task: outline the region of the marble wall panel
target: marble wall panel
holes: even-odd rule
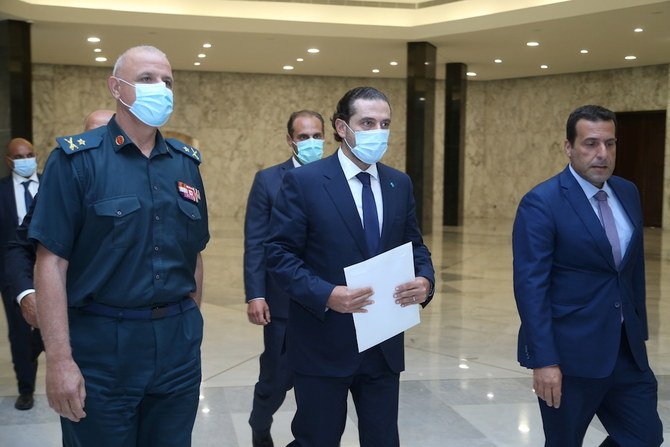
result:
[[[570,112],[579,106],[590,103],[599,104],[618,112],[667,109],[669,105],[669,86],[668,65],[662,65],[595,72],[493,81],[471,82],[469,86],[466,129],[465,218],[513,218],[519,200],[531,187],[561,170],[568,163],[563,151],[563,141],[565,137],[565,122]],[[665,170],[665,198],[670,194],[669,169]],[[664,222],[670,225],[670,201],[665,205]],[[670,138],[666,137],[666,153],[670,153]]]

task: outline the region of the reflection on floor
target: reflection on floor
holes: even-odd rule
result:
[[[422,312],[422,323],[408,332],[406,339],[407,369],[401,376],[400,426],[401,446],[408,447],[542,446],[543,435],[537,402],[531,390],[531,374],[516,363],[516,335],[518,323],[512,292],[511,269],[510,222],[473,222],[464,227],[450,227],[425,239],[432,251],[439,284],[434,302]],[[206,279],[204,312],[207,329],[203,346],[203,373],[202,398],[193,438],[195,447],[231,447],[252,445],[247,423],[253,387],[258,371],[258,357],[262,349],[262,331],[246,321],[241,274],[242,237],[240,227],[225,230],[213,231],[213,238],[205,254]],[[649,228],[646,232],[648,309],[650,334],[648,348],[652,365],[659,379],[659,409],[665,428],[665,438],[670,440],[670,318],[670,231]],[[47,447],[60,445],[60,430],[57,417],[48,407],[44,393],[44,367],[40,367],[35,409],[27,412],[14,411],[15,384],[6,337],[0,338],[0,445],[33,446]],[[290,442],[290,422],[296,406],[291,393],[275,418],[273,433],[277,447]],[[358,446],[355,413],[350,410],[350,418],[341,446]],[[588,431],[584,446],[597,446],[605,436],[601,425],[595,420]],[[7,333],[3,317],[0,333]]]

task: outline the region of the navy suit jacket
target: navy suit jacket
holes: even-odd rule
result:
[[[265,249],[264,244],[270,233],[270,221],[271,213],[285,173],[294,168],[293,161],[290,159],[282,163],[257,172],[250,191],[247,203],[244,232],[245,237],[244,266],[244,278],[246,302],[254,298],[264,297],[270,309],[271,317],[288,318],[288,310],[290,298],[274,281],[272,277],[267,273],[265,259]]]
[[[12,174],[0,179],[0,289],[5,293],[6,283],[5,254],[8,242],[14,238],[18,225],[18,220]]]
[[[642,371],[648,368],[645,341],[648,335],[645,300],[645,280],[642,215],[639,195],[634,183],[613,175],[608,181],[633,226],[631,239],[618,270],[615,266],[610,244],[600,221],[579,184],[567,167],[561,173],[532,189],[520,202],[513,228],[514,278],[514,291],[521,322],[518,344],[518,359],[521,365],[530,368],[559,365],[564,375],[601,379],[612,373],[618,355],[621,338],[621,315],[635,362]]]
[[[368,258],[363,227],[351,192],[336,154],[287,173],[272,213],[271,223],[272,233],[266,246],[268,270],[291,297],[286,346],[290,365],[295,371],[307,375],[341,377],[352,375],[360,365],[363,356],[358,351],[352,314],[326,310],[326,302],[336,285],[346,285],[343,268]],[[415,271],[416,275],[425,277],[434,285],[434,272],[429,252],[423,241],[417,224],[411,181],[406,174],[378,163],[383,202],[383,225],[381,234],[380,251],[386,251],[408,242],[413,242]],[[379,344],[391,370],[399,372],[404,369],[403,333]]]

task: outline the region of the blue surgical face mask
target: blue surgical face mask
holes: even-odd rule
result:
[[[154,127],[159,127],[165,124],[168,120],[173,110],[173,92],[168,88],[164,82],[149,84],[140,83],[136,84],[132,84],[120,78],[116,77],[115,78],[135,88],[136,98],[132,105],[128,105],[119,98],[119,101],[128,108],[130,112],[146,125]]]
[[[301,165],[309,164],[322,158],[323,150],[324,140],[320,139],[309,138],[309,139],[297,142],[293,141],[293,143],[296,147],[297,151],[293,151]]]
[[[13,171],[18,175],[27,178],[31,177],[35,172],[37,168],[36,157],[30,157],[32,158],[16,159],[12,161],[14,166]]]
[[[354,131],[345,123],[345,125],[354,133],[356,141],[356,145],[351,147],[345,137],[344,142],[358,159],[367,164],[373,164],[381,160],[388,147],[388,141],[390,133],[389,129],[378,129],[363,131]]]

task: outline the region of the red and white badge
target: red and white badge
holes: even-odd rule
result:
[[[188,185],[178,180],[177,185],[179,194],[185,199],[195,203],[199,202],[201,198],[200,191],[196,188]]]

